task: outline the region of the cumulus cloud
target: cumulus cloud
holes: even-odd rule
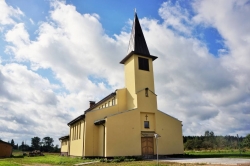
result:
[[[0,26],[5,25],[11,24],[15,24],[16,23],[15,19],[20,19],[20,16],[24,16],[24,13],[18,8],[16,8],[16,9],[11,6],[8,6],[4,0],[1,0],[0,3]]]
[[[194,1],[193,4],[195,15],[191,17],[184,9],[180,9],[178,2],[174,6],[169,2],[163,3],[159,11],[164,21],[173,26],[180,27],[180,30],[163,29],[159,31],[155,28],[158,24],[150,24],[155,25],[154,32],[149,37],[151,40],[155,36],[162,36],[152,41],[150,45],[154,47],[150,49],[165,58],[160,62],[156,62],[156,72],[160,71],[160,73],[156,73],[156,87],[166,100],[160,99],[159,104],[160,108],[170,110],[170,114],[179,116],[184,124],[184,133],[192,135],[193,133],[200,134],[206,130],[211,129],[220,134],[236,134],[237,132],[246,134],[250,131],[245,129],[249,126],[246,117],[250,117],[250,111],[248,107],[250,100],[248,87],[250,79],[249,70],[249,34],[250,27],[248,22],[244,22],[249,14],[249,4],[245,1],[237,2],[239,1],[220,1],[215,8],[214,4],[218,1],[208,1]],[[212,27],[218,30],[223,39],[223,43],[229,50],[228,54],[224,54],[217,58],[208,53],[206,45],[194,37],[187,37],[180,35],[179,30],[184,32],[182,26],[191,31],[196,26],[201,26]],[[168,21],[173,17],[175,21]],[[229,124],[224,123],[231,119]],[[233,113],[230,108],[234,108]],[[212,125],[203,125],[207,123]],[[189,22],[193,23],[192,27]],[[200,125],[203,126],[201,131]],[[160,43],[159,47],[156,43]],[[227,127],[233,125],[232,128]]]

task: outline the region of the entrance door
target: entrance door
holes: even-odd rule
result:
[[[142,155],[146,157],[148,157],[154,155],[154,141],[153,137],[142,137],[141,139]]]

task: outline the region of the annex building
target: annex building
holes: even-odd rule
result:
[[[1,139],[0,141],[0,158],[2,158],[11,157],[12,153],[12,150],[13,148],[11,144],[3,141]]]
[[[157,57],[150,54],[136,13],[135,14],[129,45],[128,54],[119,62],[124,65],[125,81],[125,88],[118,89],[98,102],[90,101],[90,107],[82,114],[68,123],[69,129],[69,135],[58,138],[61,142],[61,154],[64,155],[88,157],[102,157],[125,156],[147,156],[156,154],[156,141],[155,134],[159,135],[158,142],[158,154],[162,155],[183,154],[182,126],[182,122],[175,118],[157,109],[157,96],[155,93],[154,81],[153,62]]]

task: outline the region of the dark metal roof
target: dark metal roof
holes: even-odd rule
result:
[[[150,55],[145,39],[137,16],[137,13],[135,13],[133,26],[132,29],[131,36],[130,38],[128,52],[126,53],[131,53],[129,52],[133,51],[143,54]]]
[[[97,120],[93,123],[96,125],[101,125],[105,123],[105,119],[100,119],[102,120]]]
[[[58,139],[60,140],[69,139],[69,135],[65,135],[67,136],[63,136]]]
[[[85,114],[83,114],[79,116],[71,121],[67,124],[68,126],[73,124],[85,118]]]
[[[101,103],[104,101],[109,99],[110,98],[111,98],[117,94],[114,92],[110,94],[101,100],[91,107],[85,111],[85,113],[90,111],[95,108]]]
[[[127,54],[129,54],[119,63],[124,64],[127,59],[134,54],[131,53],[135,53],[146,57],[152,58],[154,61],[157,57],[150,55],[150,53],[147,46],[146,41],[144,37],[143,32],[140,25],[138,18],[136,12],[135,15],[132,29],[130,38],[128,50]]]
[[[84,119],[85,118],[85,114],[86,113],[92,110],[98,106],[98,105],[104,101],[109,99],[115,96],[117,94],[114,92],[105,97],[97,103],[86,110],[85,113],[81,115],[74,119],[68,123],[68,126],[73,124],[79,121],[80,120]]]
[[[119,63],[123,64],[134,54],[140,55],[146,57],[151,58],[153,61],[158,58],[158,57],[151,55],[147,55],[135,52],[136,51],[132,51]]]
[[[13,146],[9,143],[1,140],[0,141],[1,142],[5,144],[12,146],[11,147]]]

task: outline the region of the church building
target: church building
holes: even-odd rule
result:
[[[181,121],[157,109],[157,96],[155,92],[154,82],[153,61],[158,58],[150,54],[136,13],[135,14],[129,45],[128,54],[119,62],[124,65],[125,79],[125,88],[116,90],[98,102],[90,101],[90,107],[82,114],[68,123],[69,129],[69,135],[58,138],[61,142],[61,155],[89,157],[103,157],[126,156],[143,156],[156,155],[158,146],[158,155],[164,155],[183,154],[182,123]]]

